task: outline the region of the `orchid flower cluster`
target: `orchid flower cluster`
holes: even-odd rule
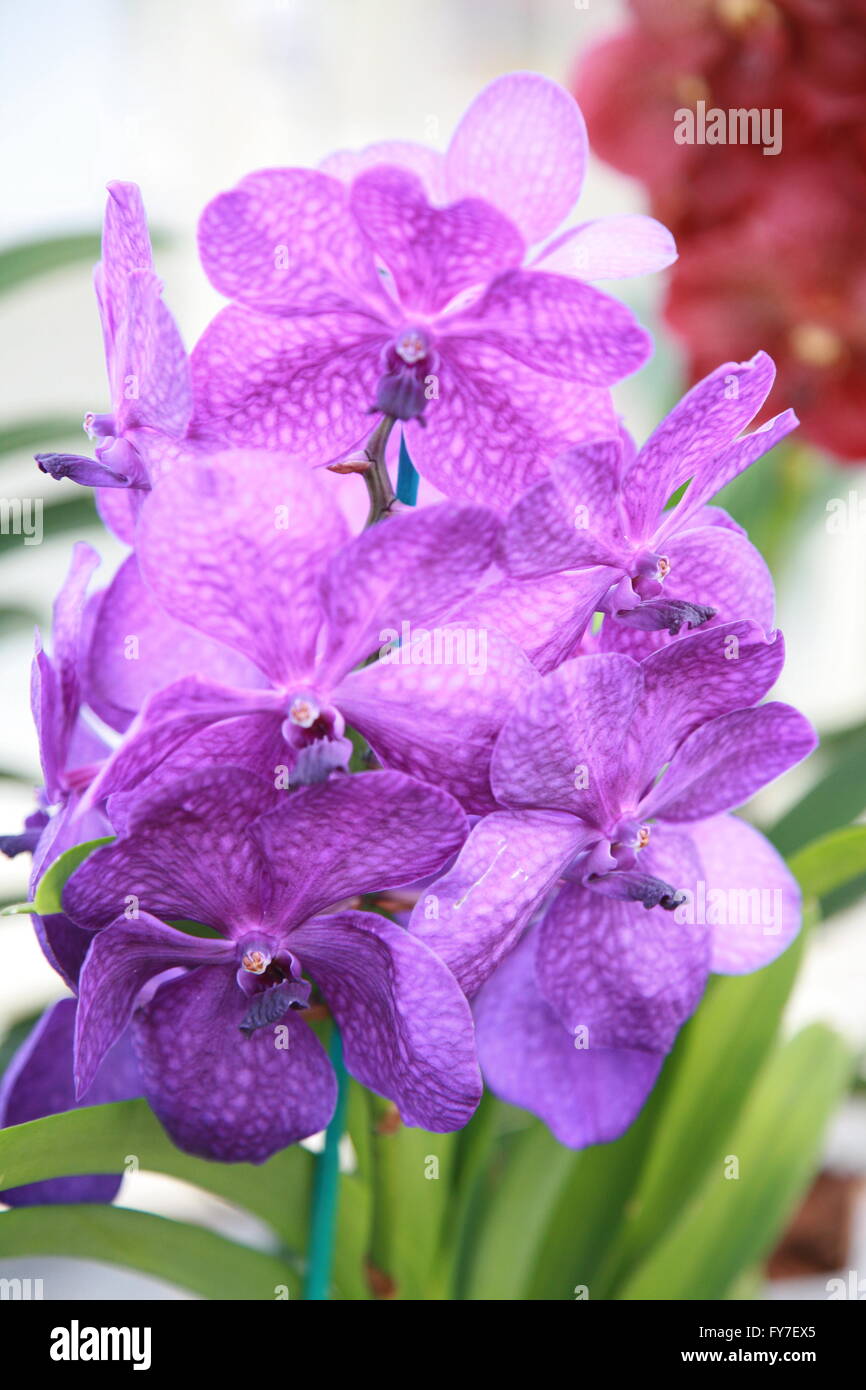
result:
[[[587,156],[583,118],[570,96],[549,80],[523,72],[494,81],[467,110],[445,153],[397,142],[331,157],[321,169],[267,169],[215,198],[201,216],[200,253],[208,277],[229,300],[187,358],[155,273],[140,194],[133,184],[110,184],[96,288],[108,363],[110,410],[85,416],[92,455],[38,455],[42,470],[95,489],[102,519],[129,551],[106,588],[90,591],[98,555],[80,543],[55,608],[50,653],[38,644],[31,687],[45,779],[37,810],[5,849],[33,851],[32,892],[62,854],[97,841],[64,883],[61,911],[33,917],[43,950],[72,993],[50,1011],[9,1068],[0,1106],[5,1125],[71,1106],[143,1095],[179,1147],[216,1160],[258,1162],[329,1125],[337,1082],[316,1025],[332,1018],[352,1077],[395,1104],[404,1123],[443,1133],[466,1125],[487,1086],[540,1116],[566,1146],[613,1140],[638,1114],[682,1025],[698,1005],[710,973],[753,971],[781,953],[800,927],[798,888],[771,844],[732,811],[813,749],[813,730],[795,709],[765,699],[784,663],[770,573],[742,530],[711,498],[796,426],[791,410],[749,433],[774,380],[768,356],[719,366],[636,448],[612,406],[611,387],[646,361],[651,341],[628,310],[590,282],[658,270],[675,256],[666,229],[644,216],[572,223]],[[9,1201],[110,1200],[116,1179],[61,1179],[3,1195]],[[775,909],[739,916],[724,905],[745,895]]]

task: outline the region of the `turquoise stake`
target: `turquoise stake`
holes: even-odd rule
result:
[[[405,440],[405,435],[401,432],[396,493],[398,500],[409,506],[415,506],[417,502],[419,475],[415,468],[408,451]]]
[[[307,1268],[304,1296],[305,1301],[329,1301],[330,1295],[339,1199],[339,1147],[344,1128],[348,1088],[348,1077],[343,1060],[340,1034],[334,1025],[329,1053],[337,1078],[338,1092],[334,1114],[326,1132],[324,1149],[317,1157],[314,1183]]]

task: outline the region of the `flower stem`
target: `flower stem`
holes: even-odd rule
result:
[[[337,1079],[338,1092],[334,1114],[326,1132],[324,1148],[316,1160],[306,1280],[304,1295],[305,1301],[329,1301],[339,1201],[339,1147],[344,1128],[348,1085],[348,1077],[343,1060],[341,1038],[334,1024],[329,1052]]]
[[[370,463],[363,474],[369,497],[369,508],[366,526],[371,526],[388,514],[395,499],[395,495],[385,461],[385,453],[388,440],[395,421],[392,417],[384,416],[366,444],[365,451]]]

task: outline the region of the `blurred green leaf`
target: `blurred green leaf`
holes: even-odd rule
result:
[[[14,244],[0,251],[0,293],[6,293],[29,280],[59,269],[84,262],[94,263],[100,259],[100,236],[97,231],[72,235],[65,235]]]
[[[573,1300],[578,1286],[596,1293],[598,1272],[616,1242],[617,1234],[628,1217],[633,1190],[652,1145],[660,1115],[664,1114],[667,1095],[677,1073],[681,1043],[677,1044],[641,1113],[626,1133],[613,1143],[594,1146],[574,1154],[572,1166],[548,1221],[527,1295],[530,1300]]]
[[[76,845],[62,854],[50,865],[39,881],[32,909],[40,915],[49,915],[62,912],[62,892],[66,882],[71,875],[94,850],[113,841],[113,835]]]
[[[724,508],[746,529],[752,542],[760,551],[775,576],[782,572],[791,555],[793,535],[804,525],[810,512],[821,507],[829,484],[834,486],[832,470],[812,451],[802,446],[795,437],[783,442],[725,487],[713,500],[713,504]]]
[[[70,532],[100,525],[94,501],[89,489],[80,488],[59,502],[44,505],[42,511],[42,539],[49,540]],[[0,532],[0,555],[24,545],[27,538],[11,530]]]
[[[217,1163],[185,1154],[173,1145],[143,1099],[81,1108],[0,1130],[0,1186],[11,1187],[54,1177],[96,1173],[121,1173],[131,1166],[164,1173],[203,1188],[253,1213],[271,1226],[288,1248],[301,1251],[306,1245],[306,1226],[312,1171],[312,1156],[300,1146],[291,1146],[261,1165]]]
[[[8,1029],[0,1042],[0,1077],[1,1079],[12,1058],[18,1049],[22,1045],[41,1016],[41,1010],[37,1012],[16,1020]]]
[[[35,628],[39,620],[38,615],[31,609],[16,606],[0,607],[0,637],[23,628]],[[4,775],[0,770],[0,776]]]
[[[82,434],[82,419],[78,418],[52,416],[13,422],[0,429],[0,454],[33,450],[43,452],[47,444],[74,438]]]
[[[744,1109],[711,1170],[678,1218],[659,1232],[659,1239],[616,1296],[624,1300],[678,1300],[723,1299],[735,1278],[768,1255],[817,1165],[824,1128],[849,1080],[850,1058],[840,1038],[821,1025],[812,1025],[771,1055],[753,1088]],[[715,1107],[715,1095],[696,1121],[700,1125]],[[726,1177],[726,1167],[735,1158],[738,1164],[738,1177]]]
[[[822,740],[820,755],[828,766],[819,781],[769,830],[769,836],[781,853],[787,857],[821,834],[847,825],[866,809],[866,727],[860,726],[843,734]]]
[[[700,1007],[681,1032],[669,1063],[673,1074],[641,1175],[630,1201],[630,1210],[620,1238],[615,1242],[592,1296],[604,1297],[653,1246],[707,1174],[721,1161],[728,1133],[749,1096],[755,1078],[773,1044],[802,955],[806,933],[802,930],[790,947],[768,967],[743,976],[713,977]]]
[[[543,1124],[534,1121],[515,1141],[497,1190],[485,1211],[472,1257],[465,1294],[468,1301],[520,1301],[530,1277],[548,1220],[575,1160],[574,1153],[560,1144]]]
[[[456,1134],[436,1134],[400,1124],[391,1105],[371,1096],[371,1108],[374,1117],[370,1137],[371,1189],[374,1204],[369,1253],[375,1269],[394,1284],[396,1297],[403,1300],[428,1300],[438,1267],[437,1257],[443,1233],[443,1220],[448,1210],[457,1140]]]
[[[369,1184],[357,1175],[343,1175],[341,1179],[334,1258],[333,1279],[337,1298],[346,1301],[365,1301],[371,1299],[372,1294],[366,1272],[366,1258],[368,1254],[372,1213],[372,1200]]]
[[[866,826],[857,825],[834,831],[801,849],[789,859],[789,866],[797,878],[805,894],[820,898],[866,873]]]
[[[59,1255],[89,1259],[138,1270],[213,1300],[251,1301],[273,1300],[281,1288],[296,1296],[299,1287],[296,1271],[283,1259],[250,1249],[204,1228],[138,1211],[107,1206],[79,1204],[21,1208],[4,1213],[0,1219],[0,1257],[9,1258],[22,1256]]]

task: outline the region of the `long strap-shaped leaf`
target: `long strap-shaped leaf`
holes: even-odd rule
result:
[[[0,1131],[0,1187],[8,1188],[55,1177],[102,1172],[120,1173],[130,1166],[165,1173],[204,1188],[245,1209],[267,1222],[290,1250],[303,1250],[306,1242],[305,1224],[312,1174],[312,1156],[298,1145],[279,1153],[262,1166],[214,1163],[182,1153],[170,1142],[144,1100],[138,1100],[84,1108],[47,1117]],[[0,1215],[0,1224],[4,1229],[9,1214]]]
[[[247,1248],[204,1228],[142,1212],[109,1206],[80,1204],[76,1205],[20,1208],[0,1215],[0,1256],[7,1258],[46,1255],[84,1258],[132,1268],[215,1300],[271,1300],[294,1296],[298,1289],[297,1273],[284,1259]]]

